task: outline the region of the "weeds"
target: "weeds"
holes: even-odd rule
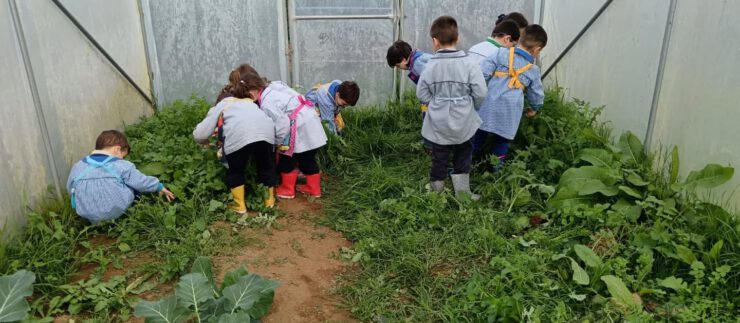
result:
[[[712,164],[681,181],[678,177],[677,151],[661,169],[654,156],[644,154],[642,144],[628,132],[613,143],[609,126],[598,121],[600,111],[580,102],[564,102],[557,91],[548,93],[545,107],[537,118],[524,120],[510,158],[501,172],[480,172],[488,167],[485,163],[473,172],[474,189],[484,197],[479,203],[453,197],[451,193],[433,194],[424,191],[430,162],[419,142],[420,118],[415,100],[409,96],[384,110],[360,109],[347,112],[345,119],[350,125],[344,137],[333,142],[324,158],[331,165],[330,172],[339,178],[340,186],[332,190],[327,208],[330,224],[355,242],[352,248],[341,252],[343,258],[360,263],[362,271],[347,277],[341,290],[355,315],[366,321],[471,321],[475,322],[660,320],[677,321],[732,321],[737,315],[738,284],[737,273],[738,218],[712,204],[696,198],[695,187],[713,187],[731,178],[733,169]]]

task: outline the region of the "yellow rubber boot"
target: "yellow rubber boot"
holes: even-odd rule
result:
[[[269,187],[267,190],[267,196],[264,201],[265,207],[270,208],[274,207],[275,203],[274,187]]]
[[[230,207],[234,212],[239,214],[243,214],[247,213],[247,210],[245,202],[245,187],[246,186],[242,185],[231,189],[232,197],[234,204]]]

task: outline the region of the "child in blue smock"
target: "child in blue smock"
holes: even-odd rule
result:
[[[402,40],[399,40],[389,47],[386,56],[387,62],[390,67],[394,67],[408,71],[408,78],[416,85],[423,70],[433,55],[411,47],[408,43]],[[427,102],[421,102],[422,119],[423,119],[427,109]]]
[[[527,113],[528,117],[533,117],[542,106],[544,101],[544,92],[539,67],[534,64],[534,60],[547,43],[547,35],[544,29],[538,25],[531,25],[526,28],[517,48],[499,49],[492,55],[481,61],[480,65],[488,85],[488,93],[486,99],[479,109],[482,124],[473,139],[473,154],[476,159],[489,156],[481,151],[488,137],[493,140],[490,154],[498,157],[500,163],[505,159],[511,142],[514,138],[519,127],[524,106],[524,90],[532,108]]]
[[[123,159],[128,155],[130,148],[124,133],[114,130],[108,130],[103,132],[97,137],[95,150],[72,167],[67,182],[67,189],[71,196],[71,203],[77,214],[94,224],[102,221],[115,219],[121,216],[133,204],[136,194],[141,193],[158,192],[166,197],[169,202],[174,198],[174,194],[165,188],[163,184],[155,177],[145,175],[136,169],[134,164]]]
[[[305,94],[305,98],[312,102],[315,105],[321,119],[331,133],[340,135],[345,126],[341,114],[341,110],[347,106],[354,106],[357,102],[359,98],[360,92],[359,86],[353,81],[346,81],[334,80],[328,83],[319,84],[310,90]]]

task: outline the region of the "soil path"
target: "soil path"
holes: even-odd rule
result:
[[[342,299],[333,292],[337,285],[336,276],[349,268],[339,257],[341,248],[351,246],[350,242],[339,233],[316,223],[316,219],[322,217],[322,206],[319,201],[307,201],[304,197],[299,196],[292,200],[281,200],[278,207],[285,214],[278,219],[276,225],[268,229],[245,229],[240,232],[250,242],[246,249],[234,256],[215,257],[213,261],[217,281],[221,281],[226,272],[243,265],[249,271],[280,282],[280,287],[276,290],[274,303],[269,314],[263,318],[263,322],[269,323],[296,322],[355,322],[348,311],[340,308]]]

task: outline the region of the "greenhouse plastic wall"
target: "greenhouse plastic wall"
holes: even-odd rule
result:
[[[330,0],[319,1],[297,0],[291,2],[291,42],[293,50],[293,85],[304,91],[319,83],[323,83],[336,79],[356,81],[361,89],[361,96],[358,105],[383,104],[393,95],[394,71],[386,66],[384,58],[387,47],[393,42],[396,31],[394,0],[375,0],[371,1],[357,0],[348,1]]]
[[[740,41],[740,1],[677,1],[673,26],[667,50],[664,75],[659,97],[651,146],[655,148],[678,146],[680,153],[681,169],[684,176],[691,170],[701,169],[707,162],[740,167],[740,133],[738,107],[740,100],[740,51],[738,45]],[[718,193],[709,199],[727,202],[737,208],[740,204],[740,196],[737,191],[740,181],[740,171],[736,170],[733,180],[717,189]]]
[[[566,96],[582,99],[594,106],[605,106],[603,120],[609,121],[618,133],[628,130],[647,140],[647,146],[657,154],[676,145],[680,153],[681,175],[686,176],[689,171],[699,169],[710,162],[739,167],[740,151],[736,143],[740,137],[735,109],[740,97],[737,87],[740,82],[740,54],[737,50],[740,28],[736,23],[740,18],[740,4],[736,1],[677,1],[671,24],[667,30],[671,1],[622,0],[613,2],[556,67],[546,81],[547,85],[564,87]],[[572,0],[544,1],[543,24],[549,35],[549,42],[540,58],[544,69],[548,69],[549,65],[593,15],[603,3]],[[740,176],[736,176],[732,181],[717,190],[710,199],[737,208],[740,204],[740,197],[737,193]],[[664,67],[660,64],[665,34],[671,35],[666,41]],[[663,78],[655,82],[661,71]]]
[[[140,95],[83,35],[52,1],[24,1],[10,0],[1,4],[3,17],[1,50],[8,59],[2,64],[14,64],[3,69],[2,79],[5,102],[2,106],[2,158],[4,166],[0,176],[3,180],[3,188],[0,192],[2,207],[0,211],[0,225],[11,227],[24,222],[23,209],[47,194],[44,188],[48,185],[60,191],[64,186],[70,166],[94,147],[95,139],[102,129],[122,129],[124,124],[133,123],[153,110],[146,98]],[[136,2],[130,1],[126,10],[121,3],[118,12],[107,10],[109,4],[102,2],[90,2],[85,10],[100,12],[98,16],[87,16],[87,24],[101,26],[95,33],[103,38],[114,39],[122,34],[110,35],[123,29],[134,30],[142,27]],[[133,46],[113,48],[117,56],[128,62],[138,62],[141,66],[127,65],[134,71],[146,70],[146,64],[141,59],[143,46]],[[118,20],[115,26],[107,24],[107,20]],[[145,84],[149,82],[139,75],[140,81]]]
[[[249,0],[211,1],[190,0],[186,1],[170,0],[142,0],[150,59],[157,101],[160,105],[170,103],[177,99],[186,99],[195,94],[214,101],[222,86],[228,82],[228,75],[233,68],[242,63],[250,63],[261,74],[270,79],[287,79],[287,62],[285,54],[285,34],[284,1]]]
[[[630,130],[640,138],[645,138],[658,68],[662,42],[668,9],[669,1],[620,0],[613,2],[584,35],[547,78],[548,84],[552,86],[558,85],[564,87],[566,96],[582,99],[596,106],[606,105],[603,115],[604,120],[608,120],[619,130]],[[546,69],[550,64],[601,6],[602,1],[585,5],[583,1],[573,0],[545,1],[545,13],[543,17],[543,25],[549,36],[548,44],[541,55],[542,66]]]

